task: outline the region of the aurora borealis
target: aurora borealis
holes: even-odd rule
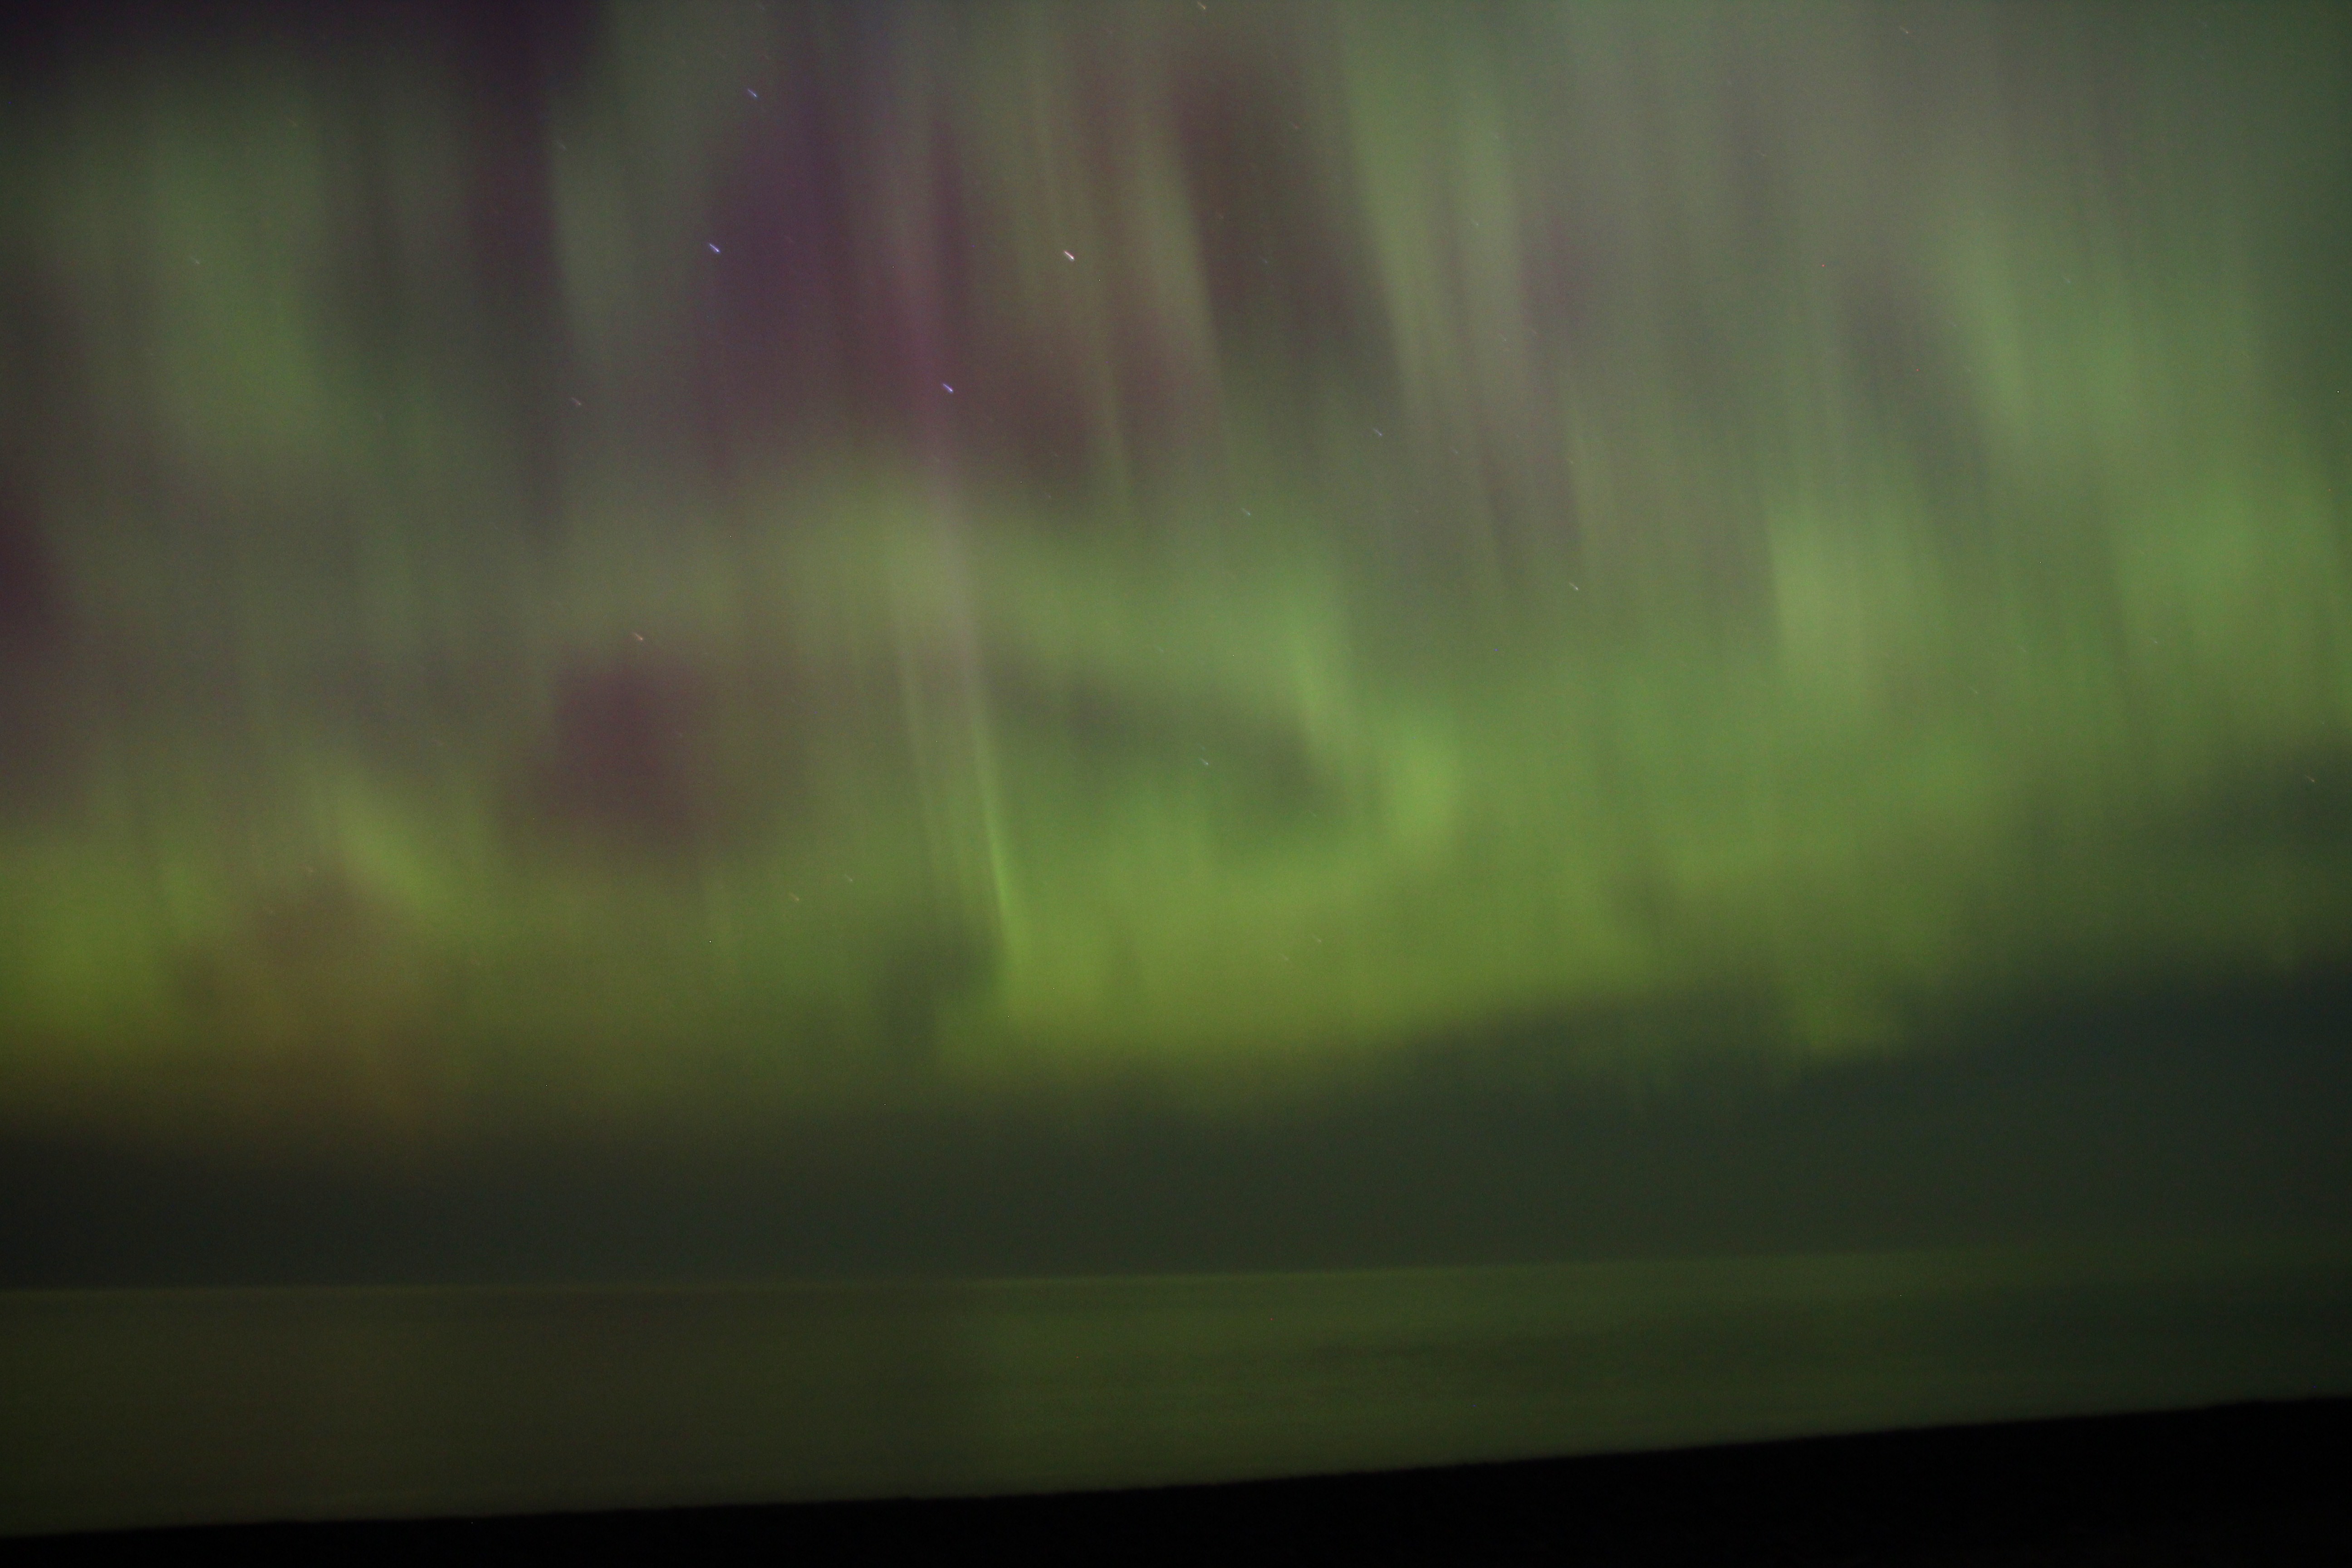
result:
[[[1919,1048],[1948,1016],[2053,989],[2308,986],[2352,958],[2352,557],[2347,551],[2347,28],[2330,9],[1244,5],[1182,4],[841,8],[666,4],[485,13],[357,9],[332,26],[233,7],[126,36],[60,23],[16,56],[0,129],[0,1119],[19,1134],[385,1143],[653,1122],[736,1139],[804,1104],[1023,1102],[1139,1091],[1243,1120],[1409,1072],[1432,1048],[1541,1026],[1537,1071],[1623,1084],[1706,1077],[1728,1059],[1797,1074]]]

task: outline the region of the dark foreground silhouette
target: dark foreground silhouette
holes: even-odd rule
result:
[[[77,1535],[35,1542],[56,1559],[320,1563],[498,1561],[863,1563],[935,1561],[1106,1563],[1412,1563],[2048,1564],[2352,1563],[2352,1512],[2342,1497],[2343,1458],[2352,1452],[2352,1401],[2340,1399],[1800,1440],[1690,1450],[1221,1486],[1045,1497],[747,1507],[486,1519],[241,1526]]]

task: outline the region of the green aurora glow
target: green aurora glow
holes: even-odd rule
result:
[[[1903,1047],[1939,1010],[2048,977],[2309,975],[2352,958],[2352,556],[2347,557],[2341,258],[2348,132],[2335,14],[1870,7],[1205,7],[1183,5],[835,13],[616,5],[541,95],[498,99],[398,30],[302,50],[262,36],[56,74],[4,111],[0,221],[9,305],[0,554],[0,1110],[15,1126],[120,1121],[179,1136],[724,1116],[830,1098],[1045,1094],[1134,1081],[1232,1111],[1391,1071],[1422,1047],[1524,1018],[1559,1019],[1562,1068],[1641,1077],[1728,1050],[1801,1063]],[[1694,1000],[1743,1022],[1680,1035],[1579,1025]]]

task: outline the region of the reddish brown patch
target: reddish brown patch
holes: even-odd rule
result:
[[[181,965],[181,995],[221,1054],[208,1071],[222,1095],[259,1113],[407,1131],[446,1121],[454,1109],[453,969],[412,918],[344,873],[322,868],[269,894],[232,932],[187,955]]]
[[[543,731],[528,756],[520,802],[523,837],[656,854],[737,846],[774,819],[797,788],[815,705],[784,668],[751,661],[700,662],[639,650],[576,663],[559,675]]]
[[[717,805],[709,774],[713,697],[706,679],[688,665],[646,658],[575,667],[562,674],[556,691],[548,752],[540,769],[539,803],[557,820],[631,840],[658,844],[684,841],[709,828]]]

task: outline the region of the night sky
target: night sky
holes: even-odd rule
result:
[[[458,1280],[1273,1268],[2345,1229],[2352,1213],[2352,25],[2329,7],[639,5],[22,7],[0,47],[0,1285]]]

